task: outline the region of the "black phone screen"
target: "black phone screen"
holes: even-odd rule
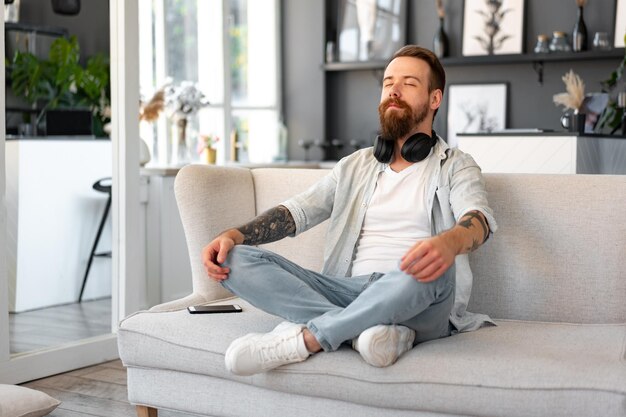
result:
[[[225,313],[237,313],[242,311],[241,307],[237,305],[213,305],[207,306],[201,305],[199,306],[192,306],[188,307],[189,313],[194,314],[202,314]]]

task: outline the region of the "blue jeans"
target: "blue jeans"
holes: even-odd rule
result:
[[[370,275],[354,277],[330,277],[305,269],[274,253],[263,249],[240,245],[232,249],[223,265],[230,268],[229,278],[221,283],[227,289],[261,310],[295,323],[305,324],[326,352],[336,350],[344,341],[349,341],[370,327],[381,324],[400,324],[416,330],[416,343],[450,335],[449,317],[454,301],[454,282],[445,275],[431,283],[421,283],[398,269],[385,274],[375,273]]]

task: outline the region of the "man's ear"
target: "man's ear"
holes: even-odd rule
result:
[[[430,107],[433,111],[439,108],[441,104],[443,95],[442,91],[439,89],[434,89],[430,94]]]

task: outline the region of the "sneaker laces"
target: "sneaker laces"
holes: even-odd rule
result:
[[[260,346],[257,346],[258,352],[263,361],[280,361],[302,359],[298,352],[297,343],[298,342],[297,338],[300,336],[301,332],[285,337],[281,337],[280,341],[275,341],[271,344],[265,343]]]

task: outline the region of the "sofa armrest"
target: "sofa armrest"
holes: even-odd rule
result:
[[[250,170],[245,168],[202,165],[188,165],[180,170],[175,180],[174,190],[189,252],[192,274],[193,294],[188,297],[154,307],[160,309],[168,309],[185,308],[189,305],[209,302],[215,300],[232,297],[230,293],[217,283],[208,278],[201,261],[201,249],[218,234],[227,229],[241,225],[255,216],[255,199],[252,176]]]

